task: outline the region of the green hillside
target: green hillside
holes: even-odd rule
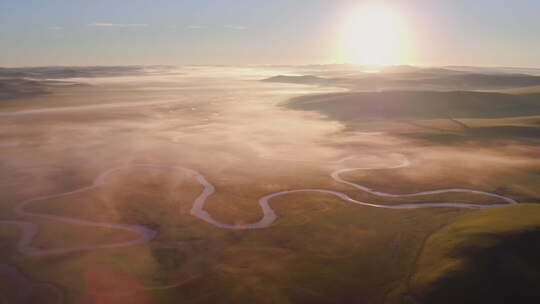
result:
[[[416,271],[410,282],[410,290],[414,299],[421,303],[540,303],[540,242],[540,205],[532,204],[521,204],[480,211],[466,215],[432,235],[427,241],[419,259]]]

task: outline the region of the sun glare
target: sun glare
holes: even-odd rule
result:
[[[370,6],[368,7],[360,7],[351,14],[344,26],[341,47],[341,59],[346,62],[350,63],[366,65],[389,65],[402,63],[403,58],[405,54],[403,34],[403,25],[398,15],[393,11],[385,7],[379,6]]]

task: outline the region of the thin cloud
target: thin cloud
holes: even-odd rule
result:
[[[207,28],[206,26],[196,25],[190,25],[186,27],[189,29],[203,29]]]
[[[149,25],[147,24],[133,24],[115,23],[109,23],[99,22],[96,22],[88,24],[88,26],[95,27],[144,27]]]
[[[239,30],[244,30],[248,28],[244,26],[234,25],[225,25],[224,27],[228,29]]]
[[[53,30],[62,30],[65,28],[58,26],[51,26],[49,27],[48,28],[48,29]]]

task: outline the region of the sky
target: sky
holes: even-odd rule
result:
[[[383,64],[407,64],[433,66],[455,65],[540,67],[540,0],[279,0],[6,0],[0,0],[0,66],[100,65],[163,64],[185,65],[194,64],[244,65],[249,64],[300,64],[359,63],[379,63],[373,58],[363,57],[363,62],[353,62],[355,57],[351,53],[369,49],[372,54],[392,53]],[[384,14],[372,14],[369,7],[383,7]],[[355,20],[366,16],[366,10],[368,23]],[[389,39],[399,34],[399,41]]]

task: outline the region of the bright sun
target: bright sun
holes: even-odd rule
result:
[[[365,65],[387,65],[398,64],[403,59],[404,53],[404,40],[402,36],[403,26],[397,14],[388,8],[379,6],[359,7],[351,14],[344,26],[341,47],[341,58],[346,62]]]

